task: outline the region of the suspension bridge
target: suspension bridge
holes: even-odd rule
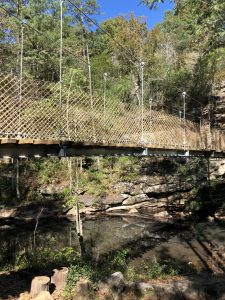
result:
[[[17,157],[59,155],[63,156],[84,155],[161,155],[184,156],[208,156],[221,157],[225,156],[225,135],[221,131],[211,128],[207,125],[202,126],[191,121],[181,119],[177,116],[160,111],[151,110],[136,104],[124,103],[118,100],[105,103],[103,98],[93,96],[90,102],[90,94],[67,87],[62,88],[62,100],[59,105],[58,99],[60,88],[59,84],[23,78],[22,82],[18,76],[0,74],[0,156]]]
[[[0,157],[33,157],[52,156],[131,155],[148,156],[152,155],[169,156],[181,156],[188,157],[195,156],[218,157],[225,157],[225,134],[221,131],[204,122],[200,124],[187,119],[185,115],[185,106],[182,118],[177,115],[167,113],[163,111],[150,108],[144,102],[144,63],[140,64],[142,82],[139,102],[125,102],[120,99],[106,99],[105,95],[101,97],[92,92],[91,77],[89,77],[90,85],[90,92],[85,92],[80,89],[75,89],[71,84],[63,82],[63,1],[60,1],[61,12],[59,52],[59,82],[53,82],[43,81],[26,77],[23,71],[24,61],[24,27],[29,26],[21,20],[20,45],[19,71],[17,75],[4,73],[0,73]],[[90,74],[90,62],[88,57],[89,76]],[[10,12],[10,17],[14,17]],[[1,7],[7,12],[5,8]]]

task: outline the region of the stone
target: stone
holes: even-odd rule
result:
[[[225,164],[220,164],[218,169],[216,173],[217,176],[223,176],[225,173]]]
[[[79,202],[83,204],[85,207],[89,207],[95,204],[96,200],[94,196],[89,194],[86,194],[79,196]]]
[[[129,284],[128,283],[127,288],[130,290],[134,290],[134,292],[138,292],[142,294],[143,294],[148,290],[153,290],[153,287],[151,283],[143,282],[133,282]]]
[[[153,210],[158,209],[159,205],[156,203],[151,203],[148,201],[144,201],[146,202],[143,202],[131,205],[125,205],[113,207],[111,207],[106,210],[107,213],[112,213],[116,214],[121,213],[126,213],[130,210],[134,208],[137,209],[141,209],[141,208],[145,209],[149,209]],[[166,204],[162,203],[161,206],[164,207],[165,205]]]
[[[128,213],[131,214],[138,214],[140,212],[135,208],[131,208],[133,209],[130,209]]]
[[[106,282],[112,291],[116,293],[117,294],[119,294],[124,290],[125,286],[126,286],[124,277],[122,273],[120,272],[116,272],[112,274],[106,279]]]
[[[125,205],[132,205],[134,204],[143,202],[148,201],[150,200],[148,196],[145,194],[140,194],[136,196],[131,196],[128,198],[124,200],[122,204]]]
[[[180,184],[178,181],[177,183],[174,179],[174,182],[170,182],[163,184],[158,184],[151,186],[147,186],[144,188],[143,189],[143,193],[148,194],[158,194],[176,192],[190,190],[193,186],[193,184],[191,183],[187,183],[187,182]]]
[[[133,196],[135,196],[143,193],[143,191],[146,187],[147,186],[146,183],[137,183],[133,185],[130,190],[130,194]]]
[[[130,194],[122,193],[124,194],[121,194],[122,199],[124,200],[128,198],[129,196],[130,198]]]
[[[215,218],[211,216],[207,216],[209,217],[207,218],[209,222],[214,222],[215,220]]]
[[[27,292],[23,292],[25,293],[21,293],[19,296],[18,300],[30,300],[31,298],[30,299],[30,294]]]
[[[67,283],[68,269],[69,268],[63,267],[60,269],[54,269],[53,271],[54,273],[52,277],[51,278],[51,283],[54,284],[57,290],[61,290],[65,288]]]
[[[168,218],[169,216],[168,212],[166,211],[162,211],[158,213],[153,214],[155,215],[152,215],[156,218]]]
[[[124,199],[122,195],[121,194],[117,195],[119,194],[110,194],[106,196],[105,197],[100,199],[101,202],[105,205],[109,205],[122,204],[122,203]]]
[[[15,208],[7,209],[7,208],[5,209],[0,209],[0,219],[2,219],[11,218],[15,216],[17,209]]]
[[[76,285],[76,289],[78,298],[79,300],[79,297],[83,299],[86,297],[88,297],[90,293],[90,283],[87,278],[81,278],[77,283]]]
[[[31,288],[30,292],[31,298],[33,298],[40,294],[42,292],[49,291],[50,278],[46,276],[37,276],[33,278],[31,284]]]
[[[133,183],[127,182],[119,182],[115,184],[114,187],[115,192],[118,193],[130,194],[131,189],[134,185]]]
[[[31,298],[34,300],[54,300],[54,299],[50,294],[48,291],[44,291],[40,292],[35,298]]]
[[[72,217],[76,216],[76,207],[73,207],[67,211],[66,216],[68,217]]]

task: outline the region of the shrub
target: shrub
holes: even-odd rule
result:
[[[123,250],[116,252],[116,253],[112,261],[112,265],[115,269],[119,268],[120,270],[124,270],[127,265],[127,263],[129,259],[129,253],[127,249],[123,249]]]
[[[155,257],[154,257],[151,263],[150,268],[148,274],[151,279],[157,279],[159,278],[164,279],[178,275],[179,271],[180,270],[176,269],[170,264],[166,261],[162,262],[164,263],[159,263]]]
[[[69,247],[65,247],[59,250],[53,250],[52,248],[48,247],[41,247],[30,251],[29,252],[29,253],[24,252],[24,251],[19,254],[16,259],[16,266],[18,269],[25,268],[33,268],[39,270],[45,270],[70,264],[75,260],[76,254],[73,248]]]
[[[87,278],[91,283],[93,279],[93,276],[94,270],[91,266],[87,265],[75,264],[77,265],[72,265],[69,267],[69,271],[67,279],[67,285],[65,291],[67,294],[71,293],[74,288],[76,284],[79,280],[81,278]]]

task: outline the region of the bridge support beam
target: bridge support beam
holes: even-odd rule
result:
[[[210,151],[204,150],[192,150],[160,148],[152,147],[143,147],[143,145],[138,146],[136,145],[130,145],[96,144],[81,143],[63,142],[59,145],[56,141],[46,143],[46,144],[42,141],[38,142],[34,140],[32,144],[29,140],[26,144],[26,142],[16,141],[9,140],[8,142],[0,142],[0,157],[18,158],[35,157],[49,157],[53,156],[62,157],[85,156],[137,156],[141,157],[143,156],[188,157],[225,158],[225,153],[221,152]]]

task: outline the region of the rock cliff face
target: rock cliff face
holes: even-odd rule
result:
[[[89,214],[102,211],[112,214],[131,213],[129,214],[147,213],[153,216],[160,217],[171,217],[183,211],[186,203],[190,197],[194,189],[207,180],[207,160],[192,160],[186,161],[182,159],[170,158],[141,158],[140,163],[141,167],[140,174],[135,180],[129,181],[121,180],[114,184],[109,193],[100,197],[97,197],[86,192],[79,196],[79,200],[83,207],[80,211]],[[219,164],[212,168],[215,174],[219,170],[221,176],[225,170]],[[76,210],[70,210],[67,215],[73,215]]]
[[[207,182],[208,171],[206,159],[188,159],[188,160],[177,158],[140,158],[138,161],[138,172],[134,179],[127,180],[126,176],[118,177],[110,185],[110,189],[101,195],[92,194],[87,186],[80,190],[77,196],[81,205],[81,213],[86,214],[95,214],[99,212],[105,212],[111,214],[125,214],[129,213],[134,215],[142,213],[158,217],[170,218],[174,216],[183,214],[185,211],[186,204],[199,187]],[[76,208],[64,208],[62,200],[51,200],[49,206],[46,199],[61,198],[57,195],[61,195],[63,190],[69,186],[64,177],[62,182],[55,180],[46,184],[38,186],[37,191],[45,202],[44,204],[45,208],[40,217],[43,218],[66,216],[73,219],[76,213]],[[35,219],[43,204],[39,204],[34,201],[33,204],[7,209],[8,208],[0,209],[0,219],[30,220]],[[211,160],[210,165],[210,176],[212,180],[224,181],[225,173],[225,160]],[[107,170],[105,176],[110,176]]]
[[[181,183],[172,178],[168,181],[164,178],[158,177],[154,178],[155,183],[146,176],[145,176],[134,182],[125,182],[117,183],[114,187],[114,193],[97,199],[93,196],[86,194],[79,197],[80,202],[84,205],[83,211],[91,211],[89,212],[105,210],[106,212],[115,213],[130,211],[131,209],[136,208],[131,212],[135,213],[139,210],[148,210],[149,212],[156,213],[168,209],[172,210],[175,209],[181,211],[189,194],[194,185],[193,183]]]

